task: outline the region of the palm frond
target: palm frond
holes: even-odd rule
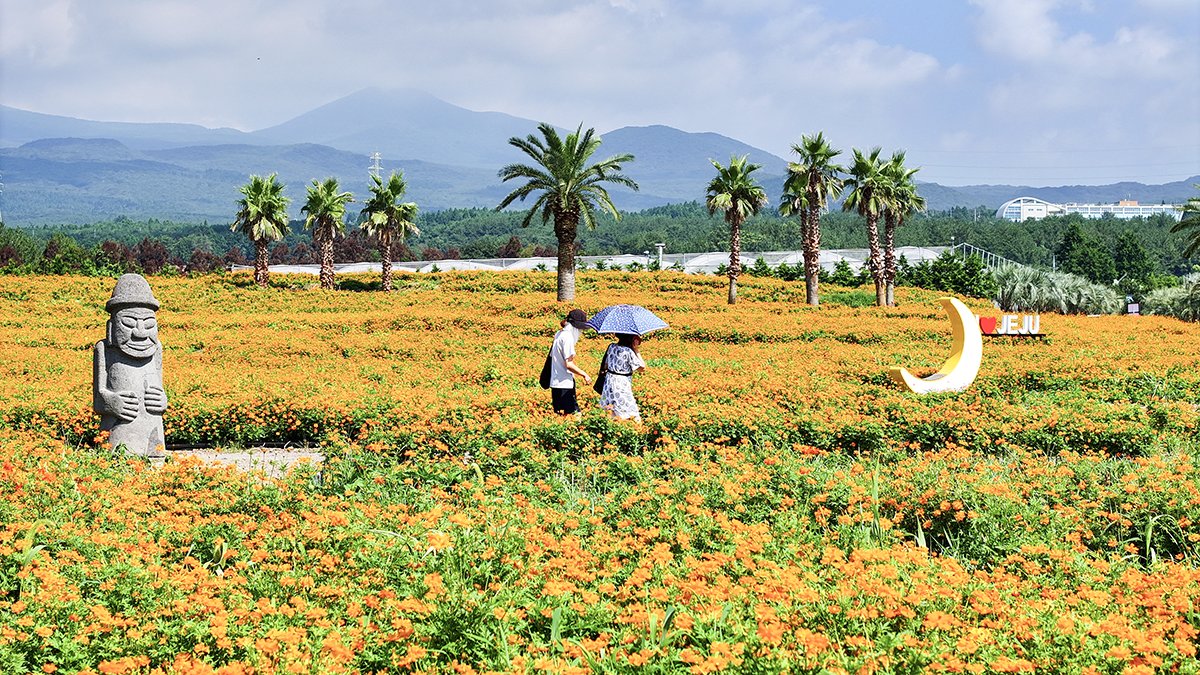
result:
[[[256,175],[252,175],[249,182],[238,189],[243,196],[239,201],[239,210],[236,218],[231,227],[231,231],[240,231],[255,243],[274,241],[284,238],[288,230],[288,222],[286,209],[291,200],[283,195],[284,186],[278,182],[276,174],[271,174],[266,178]]]
[[[620,173],[622,164],[633,161],[634,157],[628,154],[618,155],[590,165],[590,160],[602,142],[591,128],[584,130],[582,124],[562,137],[552,125],[542,122],[537,127],[540,137],[531,134],[525,139],[512,138],[508,142],[531,157],[536,164],[510,164],[497,172],[502,181],[523,180],[528,181],[504,197],[495,209],[502,210],[537,193],[538,199],[532,204],[522,220],[522,227],[528,227],[539,212],[544,224],[554,219],[557,232],[574,231],[578,223],[559,223],[559,218],[582,217],[589,227],[595,227],[594,218],[587,220],[597,205],[616,214],[616,210],[606,189],[601,184],[610,183],[638,190],[636,182]]]

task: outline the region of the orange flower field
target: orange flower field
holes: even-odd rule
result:
[[[896,308],[861,307],[863,292],[823,286],[821,309],[803,305],[804,285],[744,277],[737,306],[725,304],[724,279],[669,273],[582,272],[576,304],[590,313],[618,301],[645,305],[672,325],[641,346],[649,369],[633,378],[644,423],[613,422],[583,388],[581,418],[557,418],[535,380],[565,307],[553,301],[553,273],[447,273],[401,276],[395,292],[318,291],[314,277],[274,277],[272,289],[256,290],[247,275],[154,279],[169,407],[164,419],[168,444],[249,447],[261,444],[319,445],[329,458],[321,467],[301,465],[281,480],[205,465],[178,452],[163,469],[107,452],[91,404],[92,345],[103,336],[112,279],[0,276],[0,673],[668,672],[839,673],[899,672],[1200,673],[1200,468],[1200,326],[1160,317],[1042,315],[1043,339],[987,338],[980,376],[967,392],[920,397],[900,391],[885,375],[894,365],[927,375],[949,355],[950,325],[933,292],[899,288]],[[593,374],[607,340],[592,336],[580,342],[580,363]],[[365,288],[374,279],[346,277],[342,289]],[[1000,315],[988,303],[968,302],[978,315]]]

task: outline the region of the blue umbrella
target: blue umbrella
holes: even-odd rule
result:
[[[618,333],[642,335],[658,330],[668,328],[668,324],[653,313],[641,306],[625,304],[620,304],[607,307],[596,313],[586,324],[600,334]]]

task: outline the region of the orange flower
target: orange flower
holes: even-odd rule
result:
[[[429,549],[433,551],[438,552],[445,550],[451,547],[453,542],[450,536],[440,531],[429,531],[426,536],[426,543]]]
[[[958,626],[960,622],[956,618],[949,614],[939,611],[933,611],[926,615],[923,624],[924,630],[950,630]]]
[[[785,627],[780,623],[774,621],[769,623],[760,623],[756,632],[757,636],[767,644],[776,645],[780,643],[785,633]]]

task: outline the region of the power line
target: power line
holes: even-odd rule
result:
[[[1081,181],[1140,182],[1145,183],[1147,179],[1168,179],[1172,182],[1178,182],[1190,179],[1193,176],[1185,176],[1181,177],[1177,174],[1107,175],[1095,176],[1091,175],[1081,176],[1077,174],[1065,176],[1056,176],[1028,175],[1006,178],[993,176],[973,177],[966,177],[945,175],[939,176],[927,176],[919,182],[937,183],[949,187],[956,187],[960,185],[950,185],[944,182],[950,180],[960,181],[966,178],[979,185],[1035,181],[1042,183],[1050,181],[1077,184]]]
[[[1032,169],[1068,170],[1087,169],[1134,169],[1179,166],[1193,166],[1200,170],[1200,163],[1193,161],[1182,161],[1178,162],[1170,162],[1146,164],[1122,164],[1102,165],[1098,164],[1076,165],[1023,165],[1009,166],[989,164],[985,165],[958,165],[936,164],[919,164],[923,168],[927,167],[969,169],[1019,169],[1023,170]]]
[[[942,154],[1057,154],[1106,153],[1124,153],[1158,151],[1189,151],[1200,153],[1200,145],[1175,145],[1171,146],[1143,146],[1128,148],[1099,148],[1024,150],[1015,148],[1010,148],[995,150],[957,149],[959,150],[905,148],[909,153]]]

